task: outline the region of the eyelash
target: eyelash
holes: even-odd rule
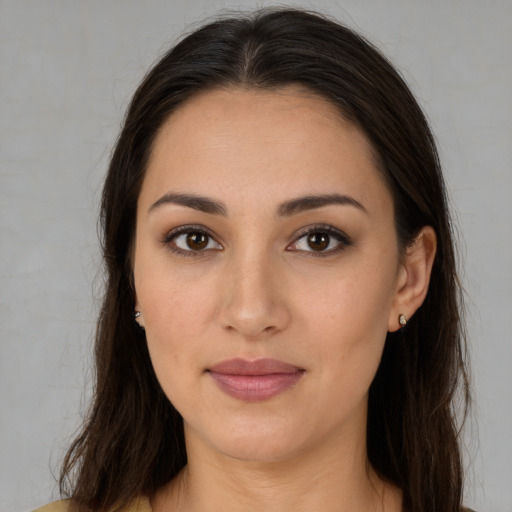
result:
[[[330,249],[326,251],[307,251],[297,250],[297,252],[305,256],[322,257],[327,257],[340,252],[346,248],[352,245],[352,241],[348,235],[330,225],[322,224],[308,227],[300,231],[294,242],[287,247],[286,251],[293,252],[289,247],[293,245],[297,245],[299,241],[313,234],[324,234],[336,240],[338,244],[334,249]],[[197,234],[206,236],[210,240],[215,240],[214,236],[202,226],[188,225],[181,226],[171,231],[164,236],[162,243],[172,252],[182,256],[198,257],[203,256],[206,251],[217,250],[223,249],[184,250],[172,244],[173,240],[184,234]]]
[[[173,240],[184,234],[199,234],[208,237],[208,239],[215,240],[215,237],[207,230],[203,226],[189,225],[181,226],[173,230],[166,234],[162,241],[162,242],[171,252],[183,256],[198,257],[203,255],[202,253],[206,250],[184,250],[174,245],[173,244]]]
[[[313,234],[324,234],[331,238],[333,238],[339,243],[335,248],[324,251],[297,251],[304,256],[323,257],[327,257],[338,253],[351,246],[353,243],[350,237],[342,231],[330,225],[323,224],[307,227],[300,231],[296,239],[291,245],[296,245],[301,240]],[[290,251],[292,249],[286,249]]]

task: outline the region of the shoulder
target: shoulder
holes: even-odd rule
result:
[[[70,500],[61,500],[43,506],[33,511],[34,512],[67,512],[69,509]]]
[[[135,499],[126,506],[121,509],[118,509],[111,512],[153,512],[148,498],[142,496]],[[71,504],[71,500],[67,499],[54,502],[43,506],[33,511],[34,512],[69,512]]]

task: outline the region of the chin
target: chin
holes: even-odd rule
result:
[[[298,447],[303,446],[306,442],[300,432],[293,432],[289,425],[276,424],[272,422],[258,425],[254,420],[248,425],[233,425],[228,429],[225,424],[217,433],[212,429],[203,436],[197,431],[191,432],[186,432],[187,444],[205,444],[216,452],[233,459],[248,462],[252,461],[256,463],[276,463],[292,458],[298,451]],[[198,434],[202,439],[197,439]]]
[[[283,438],[272,440],[237,440],[230,442],[228,446],[224,447],[226,449],[221,450],[224,455],[237,460],[246,462],[263,463],[278,463],[293,458],[296,453],[296,449],[283,442]]]

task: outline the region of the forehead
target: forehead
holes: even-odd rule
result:
[[[365,135],[352,123],[343,118],[336,106],[321,97],[296,86],[290,86],[281,89],[261,90],[237,88],[212,90],[195,96],[180,106],[167,120],[161,128],[154,142],[143,187],[143,193],[150,192],[152,196],[172,189],[179,192],[192,191],[203,194],[230,194],[247,195],[257,190],[264,196],[280,194],[283,201],[293,194],[314,193],[325,193],[341,187],[340,193],[356,191],[362,198],[385,184],[377,167],[372,148]]]
[[[370,154],[373,150],[362,131],[344,117],[336,105],[315,93],[298,85],[290,85],[282,87],[269,89],[258,89],[247,87],[220,88],[206,91],[193,96],[181,104],[169,117],[159,130],[153,147],[158,145],[160,140],[176,135],[178,130],[181,137],[192,136],[196,138],[204,133],[213,141],[213,136],[217,135],[217,142],[221,142],[222,136],[233,136],[242,137],[249,132],[268,140],[272,137],[284,140],[286,136],[313,136],[312,130],[322,127],[328,130],[337,132],[337,137],[348,135],[356,136]],[[305,123],[314,125],[309,134]]]

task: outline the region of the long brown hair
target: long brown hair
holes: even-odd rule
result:
[[[464,336],[461,320],[462,306],[454,253],[453,238],[442,175],[433,137],[423,114],[402,78],[376,48],[351,30],[317,14],[293,9],[273,9],[217,20],[196,30],[170,50],[150,71],[134,95],[112,157],[103,192],[101,209],[102,243],[107,279],[104,300],[97,328],[95,351],[96,377],[93,402],[82,430],[71,446],[64,461],[60,481],[62,494],[72,497],[76,510],[108,511],[143,493],[149,495],[176,476],[186,463],[182,419],[159,386],[152,367],[144,335],[133,320],[134,296],[130,258],[136,215],[136,205],[152,144],[160,127],[178,106],[199,92],[218,87],[245,87],[269,89],[295,83],[329,100],[345,118],[356,124],[369,138],[394,199],[396,227],[401,248],[405,249],[424,225],[431,225],[437,234],[438,248],[427,298],[404,330],[388,335],[380,367],[370,389],[367,443],[369,461],[380,475],[403,490],[405,510],[417,512],[459,512],[461,508],[463,478],[454,398],[458,397],[464,419],[469,398]]]

